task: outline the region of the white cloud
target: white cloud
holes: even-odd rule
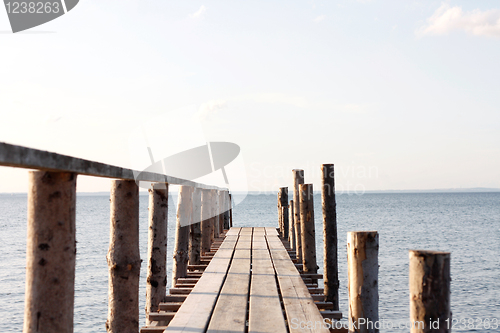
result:
[[[209,120],[222,109],[226,108],[228,103],[224,100],[214,100],[209,102],[208,102],[201,105],[197,113],[195,114],[195,118],[200,121],[204,121]]]
[[[420,37],[427,35],[445,35],[454,31],[464,31],[472,35],[483,36],[500,37],[500,9],[495,9],[484,11],[478,9],[468,12],[464,12],[461,7],[451,7],[449,4],[443,3],[430,18],[427,19],[427,24],[416,30],[416,35]]]
[[[316,22],[320,22],[323,21],[326,17],[326,15],[321,15],[317,17],[312,21]]]
[[[194,13],[189,15],[189,17],[194,19],[201,18],[206,11],[206,7],[203,5]]]

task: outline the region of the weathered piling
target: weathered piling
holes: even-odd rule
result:
[[[201,249],[202,255],[210,251],[211,243],[211,236],[212,230],[210,222],[211,222],[211,206],[212,200],[211,195],[211,191],[203,188],[201,197],[202,205],[202,210],[201,233],[202,236],[201,241]]]
[[[218,213],[219,223],[219,236],[223,233],[224,227],[224,211],[225,199],[224,192],[226,191],[219,191],[219,209]]]
[[[214,239],[219,237],[220,230],[219,223],[219,212],[220,208],[219,207],[220,200],[219,191],[215,190],[213,190],[213,205],[212,209],[213,215],[213,221],[214,231],[213,235]],[[213,244],[213,239],[212,242]]]
[[[176,226],[176,235],[173,259],[172,280],[172,287],[176,287],[178,279],[186,276],[189,256],[188,253],[189,240],[190,226],[192,222],[192,214],[193,206],[192,201],[193,187],[185,186],[180,186],[179,189]]]
[[[146,315],[146,325],[151,324],[148,317],[149,313],[157,312],[159,303],[164,301],[166,293],[167,276],[166,269],[167,233],[168,209],[168,184],[162,183],[152,184],[152,186],[149,190],[149,218],[148,241],[148,252],[147,256],[148,260],[147,273],[146,296],[146,303],[145,307]]]
[[[232,229],[233,225],[233,221],[232,208],[232,194],[229,194],[229,214],[230,226]]]
[[[299,187],[300,210],[301,232],[302,242],[301,240],[302,248],[302,256],[303,270],[305,273],[316,274],[318,269],[316,258],[315,233],[314,215],[313,192],[313,184],[300,184]]]
[[[302,239],[301,237],[300,214],[300,208],[299,189],[299,185],[304,183],[304,171],[299,169],[292,170],[293,174],[294,184],[294,192],[293,196],[294,206],[294,217],[295,239],[295,248],[298,261],[302,263],[302,250],[301,243]]]
[[[333,310],[339,311],[339,291],[338,268],[338,246],[337,231],[336,208],[335,193],[334,168],[334,164],[322,164],[322,201],[323,223],[324,257],[324,286],[325,302],[329,302],[333,303]]]
[[[24,323],[23,333],[42,332],[73,332],[74,292],[76,245],[75,234],[76,174],[70,173],[35,171],[29,173],[28,207],[26,283]]]
[[[106,324],[107,331],[115,333],[130,332],[137,332],[139,328],[139,278],[141,262],[139,248],[139,189],[135,181],[125,180],[113,180],[111,185],[110,226],[110,244],[107,259],[109,270],[109,291],[108,318]]]
[[[294,201],[290,199],[289,208],[289,236],[288,238],[291,250],[295,251],[296,244],[295,237],[294,218]]]
[[[278,212],[280,232],[281,237],[288,239],[289,226],[288,207],[288,187],[281,187],[278,192]]]
[[[200,264],[201,240],[201,218],[202,220],[201,211],[201,188],[194,188],[193,193],[192,199],[193,203],[193,214],[191,227],[189,247],[189,264],[194,265]]]
[[[348,275],[349,315],[349,332],[364,332],[371,333],[380,332],[375,324],[379,322],[378,307],[378,259],[379,239],[377,231],[367,231],[365,232],[349,232],[347,238]]]
[[[452,315],[450,309],[450,253],[446,252],[409,250],[409,259],[410,313],[411,333],[438,332],[440,333],[451,332],[452,320]]]
[[[230,219],[231,201],[231,196],[228,191],[225,191],[225,201],[224,220],[224,228],[227,230],[231,229],[230,228]]]

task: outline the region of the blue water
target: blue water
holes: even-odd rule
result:
[[[452,293],[451,297],[453,318],[459,320],[475,319],[474,329],[460,323],[453,332],[499,332],[500,328],[484,329],[484,323],[487,318],[493,323],[500,320],[500,193],[407,193],[403,194],[385,194],[343,195],[337,196],[339,246],[340,308],[347,316],[346,232],[358,230],[376,230],[380,233],[379,312],[382,320],[396,323],[407,320],[409,316],[408,271],[408,249],[442,250],[451,252]],[[93,332],[104,331],[107,314],[107,294],[108,272],[106,258],[109,242],[109,196],[77,196],[77,252],[75,318],[75,332]],[[18,195],[14,196],[0,195],[0,332],[18,332],[22,330],[24,299],[26,228],[26,196]],[[240,204],[234,208],[234,226],[277,226],[276,195],[256,195],[249,196]],[[141,196],[140,207],[140,238],[142,259],[146,259],[147,233],[147,196]],[[315,194],[315,211],[318,263],[322,271],[322,234],[320,196]],[[169,242],[168,253],[172,254],[175,214],[173,202],[170,198],[169,213]],[[144,324],[145,262],[141,269],[140,311],[140,323]],[[398,329],[387,329],[380,332],[403,332]],[[169,277],[171,269],[171,254],[168,258]]]

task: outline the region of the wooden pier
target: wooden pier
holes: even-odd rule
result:
[[[73,332],[76,249],[75,229],[79,227],[75,212],[77,175],[111,178],[110,205],[110,247],[107,255],[109,274],[107,333],[166,332],[274,332],[347,332],[346,323],[350,332],[379,333],[374,324],[379,322],[378,305],[378,262],[379,236],[376,231],[349,232],[347,246],[349,310],[346,321],[340,322],[339,299],[335,189],[333,164],[322,164],[323,247],[324,252],[324,289],[318,287],[318,281],[323,275],[317,273],[313,185],[304,183],[304,170],[294,170],[293,200],[288,206],[288,188],[282,187],[278,193],[278,227],[233,227],[230,190],[161,174],[138,171],[0,142],[0,166],[34,169],[29,175],[24,333]],[[451,319],[450,302],[450,253],[421,251],[410,251],[410,322],[417,325],[412,327],[411,333],[431,332],[428,317],[443,324]],[[139,181],[152,182],[149,191],[149,225],[146,292],[146,326],[139,330],[139,289],[141,260],[139,253]],[[167,295],[166,246],[169,185],[180,185],[176,221],[176,237],[173,256],[172,286]],[[439,332],[451,332],[445,328]]]
[[[323,301],[322,289],[318,289],[316,284],[310,284],[312,278],[320,278],[321,275],[302,275],[296,267],[275,228],[248,227],[246,228],[232,228],[226,232],[224,240],[205,269],[200,278],[186,278],[170,290],[170,294],[185,293],[184,301],[179,303],[180,298],[171,297],[172,302],[160,303],[160,312],[150,314],[149,319],[166,322],[168,326],[150,326],[141,328],[141,332],[245,332],[247,324],[249,332],[267,332],[271,333],[302,332],[329,332],[324,318],[341,319],[341,312],[325,310],[332,306]]]

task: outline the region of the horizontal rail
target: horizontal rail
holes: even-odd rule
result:
[[[226,189],[215,186],[203,184],[184,179],[161,174],[134,170],[111,165],[93,161],[36,149],[0,142],[0,166],[42,170],[46,171],[69,172],[85,175],[98,177],[140,181],[147,181],[189,186],[206,189]]]

